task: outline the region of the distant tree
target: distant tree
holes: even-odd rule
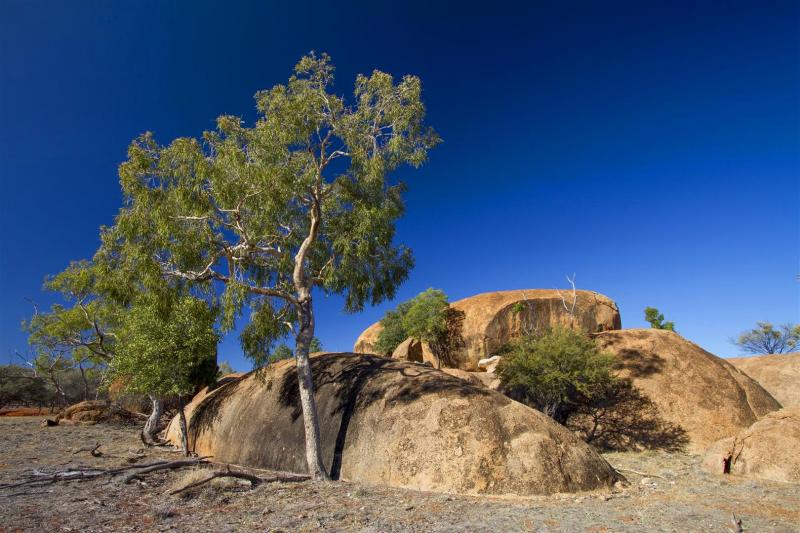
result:
[[[291,348],[285,343],[281,343],[273,349],[271,353],[266,357],[266,361],[273,362],[292,358],[296,355]],[[309,353],[313,353],[323,351],[322,345],[318,338],[314,337],[309,346]]]
[[[11,364],[0,366],[0,408],[12,405],[35,406],[39,407],[52,404],[53,400],[53,391],[49,389],[44,378],[37,375],[33,369]]]
[[[742,351],[753,354],[777,354],[794,351],[800,344],[800,325],[786,324],[774,326],[769,322],[758,322],[757,327],[751,330],[743,332],[735,339],[731,341],[742,349]]]
[[[645,307],[645,320],[655,329],[662,329],[664,330],[675,331],[675,324],[671,321],[665,321],[664,315],[659,312],[657,308],[651,307]]]
[[[581,332],[570,328],[559,327],[538,335],[525,335],[513,341],[499,352],[502,358],[497,371],[508,395],[543,412],[561,424],[565,424],[571,415],[583,407],[597,403],[617,380],[612,371],[613,356],[603,353],[593,341]]]
[[[380,323],[384,327],[379,334],[376,345],[376,351],[384,355],[390,355],[399,344],[409,337],[432,344],[440,341],[447,332],[447,313],[449,306],[447,295],[441,290],[430,288],[411,299],[398,305],[396,309],[387,311]]]
[[[412,266],[410,250],[394,245],[395,221],[403,214],[402,185],[389,177],[400,165],[420,166],[426,159],[428,150],[439,142],[437,135],[423,124],[425,112],[419,79],[409,75],[396,82],[390,75],[378,71],[356,78],[353,103],[331,92],[334,70],[327,55],[302,57],[288,83],[256,94],[259,120],[248,128],[238,116],[219,116],[216,131],[206,132],[201,140],[181,138],[164,147],[156,143],[151,134],[144,134],[129,146],[127,161],[120,166],[120,179],[125,201],[112,234],[129,256],[151,258],[165,276],[186,281],[206,293],[221,290],[222,326],[229,330],[247,306],[252,314],[242,336],[243,348],[256,362],[271,351],[266,348],[290,334],[294,335],[300,400],[303,414],[308,471],[315,478],[327,478],[320,447],[320,434],[308,353],[315,328],[313,289],[344,295],[345,311],[353,312],[391,297]]]
[[[188,455],[188,441],[183,399],[187,395],[193,393],[197,385],[210,384],[216,377],[216,353],[218,336],[214,328],[216,320],[216,309],[212,308],[203,300],[186,295],[177,295],[172,299],[165,298],[163,294],[157,296],[140,297],[124,316],[118,335],[119,341],[116,354],[111,363],[112,375],[122,383],[124,391],[145,394],[160,398],[178,398],[182,450]]]
[[[218,364],[218,368],[216,376],[218,379],[230,374],[235,373],[235,371],[228,361],[223,361]]]

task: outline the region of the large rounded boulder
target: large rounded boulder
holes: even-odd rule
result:
[[[740,358],[726,359],[732,364],[754,379],[785,407],[800,407],[800,353],[787,353]]]
[[[460,342],[454,343],[453,353],[449,354],[449,366],[471,371],[478,370],[478,362],[493,355],[500,348],[511,340],[528,332],[541,331],[548,328],[561,325],[576,327],[592,333],[618,329],[622,326],[618,308],[613,300],[596,292],[579,290],[575,292],[573,301],[573,292],[542,289],[529,289],[485,293],[463,299],[451,304],[451,326],[457,329],[456,336],[460,336]],[[375,353],[375,344],[382,328],[380,323],[374,323],[357,338],[353,350],[358,353]]]
[[[608,489],[620,477],[605,460],[572,433],[539,412],[488,389],[478,387],[427,366],[368,355],[345,353],[317,354],[311,358],[325,464],[334,477],[368,484],[467,494],[528,495]],[[213,456],[214,461],[296,472],[306,472],[303,422],[297,387],[297,373],[293,359],[271,364],[259,373],[251,373],[198,396],[187,408],[190,447],[201,456]],[[177,424],[174,419],[167,433],[171,442],[179,442]]]
[[[712,443],[720,439],[734,435],[747,428],[767,413],[780,409],[780,404],[754,380],[724,360],[706,351],[672,331],[653,329],[631,329],[605,332],[596,335],[595,339],[603,350],[614,355],[619,376],[630,379],[636,388],[654,403],[661,418],[685,432],[688,442],[686,447],[689,451],[702,452]]]
[[[704,455],[703,466],[712,473],[737,475],[746,477],[785,482],[800,483],[800,411],[799,407],[789,407],[770,413],[747,429],[735,436],[720,440],[712,445]]]

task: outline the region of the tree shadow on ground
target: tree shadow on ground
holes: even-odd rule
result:
[[[660,414],[657,406],[629,380],[620,380],[610,388],[605,399],[592,405],[583,407],[569,418],[566,425],[587,442],[603,451],[631,451],[644,450],[683,451],[689,442],[688,435],[683,428],[664,419]]]

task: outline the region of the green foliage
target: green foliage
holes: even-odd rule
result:
[[[197,385],[211,382],[215,377],[218,336],[214,329],[216,310],[200,299],[186,295],[178,295],[171,301],[149,295],[138,300],[125,315],[119,334],[120,340],[116,355],[111,364],[113,375],[121,380],[126,391],[150,394],[159,397],[179,396],[192,393]]]
[[[378,337],[376,345],[376,351],[381,354],[390,355],[399,344],[409,337],[430,343],[440,342],[447,333],[447,312],[449,308],[448,298],[444,292],[437,289],[430,288],[411,299],[398,305],[396,309],[388,311],[380,322],[383,328]]]
[[[503,357],[497,371],[510,396],[541,411],[560,423],[565,424],[570,415],[582,407],[598,401],[616,380],[612,372],[613,356],[601,352],[595,343],[581,332],[568,328],[556,328],[538,336],[524,336],[510,344],[500,353]]]
[[[108,332],[118,326],[123,307],[116,301],[101,295],[104,283],[101,278],[105,275],[96,264],[86,261],[72,262],[69,267],[61,273],[45,282],[46,289],[60,293],[66,304],[54,304],[48,312],[41,313],[37,311],[29,322],[23,322],[22,328],[29,334],[28,340],[36,355],[37,361],[59,354],[68,354],[74,363],[82,361],[95,365],[107,363],[113,355],[116,337]],[[110,280],[112,284],[117,280]]]
[[[268,356],[266,360],[268,363],[293,358],[295,354],[291,347],[284,343],[280,343]],[[309,346],[309,352],[311,353],[323,351],[322,342],[316,337],[314,337]]]
[[[800,344],[800,325],[786,324],[774,326],[769,322],[758,322],[756,328],[741,333],[733,342],[740,347],[742,351],[754,354],[776,354],[794,351]]]
[[[655,329],[662,329],[672,331],[676,331],[674,322],[668,321],[664,322],[665,318],[664,315],[659,312],[657,308],[649,307],[645,307],[645,320]]]
[[[408,249],[393,244],[396,220],[403,214],[402,185],[389,177],[401,165],[419,166],[426,160],[428,150],[439,142],[437,135],[423,124],[425,114],[419,79],[410,75],[398,80],[380,71],[357,77],[352,103],[331,92],[334,70],[327,55],[302,57],[287,83],[255,94],[259,118],[251,127],[235,116],[219,116],[216,129],[204,133],[202,139],[180,138],[163,147],[147,132],[130,144],[127,158],[118,172],[125,200],[114,227],[104,235],[104,248],[121,248],[125,255],[172,278],[190,282],[194,289],[210,293],[225,285],[220,299],[223,329],[230,329],[248,307],[251,317],[241,336],[242,348],[257,363],[266,362],[276,341],[289,335],[293,325],[304,326],[298,312],[310,313],[312,288],[343,295],[346,311],[354,312],[393,296],[414,262]]]

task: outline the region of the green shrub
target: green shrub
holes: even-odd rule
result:
[[[541,411],[561,424],[565,424],[570,416],[582,407],[596,403],[617,380],[613,373],[613,356],[601,352],[595,343],[581,332],[567,328],[555,328],[538,336],[528,335],[515,340],[500,352],[503,357],[497,371],[509,396]]]
[[[440,342],[447,334],[447,313],[449,306],[447,295],[441,290],[430,288],[411,299],[398,305],[396,309],[387,312],[381,322],[383,328],[378,337],[375,350],[382,355],[390,355],[400,343],[409,337],[432,344]]]

